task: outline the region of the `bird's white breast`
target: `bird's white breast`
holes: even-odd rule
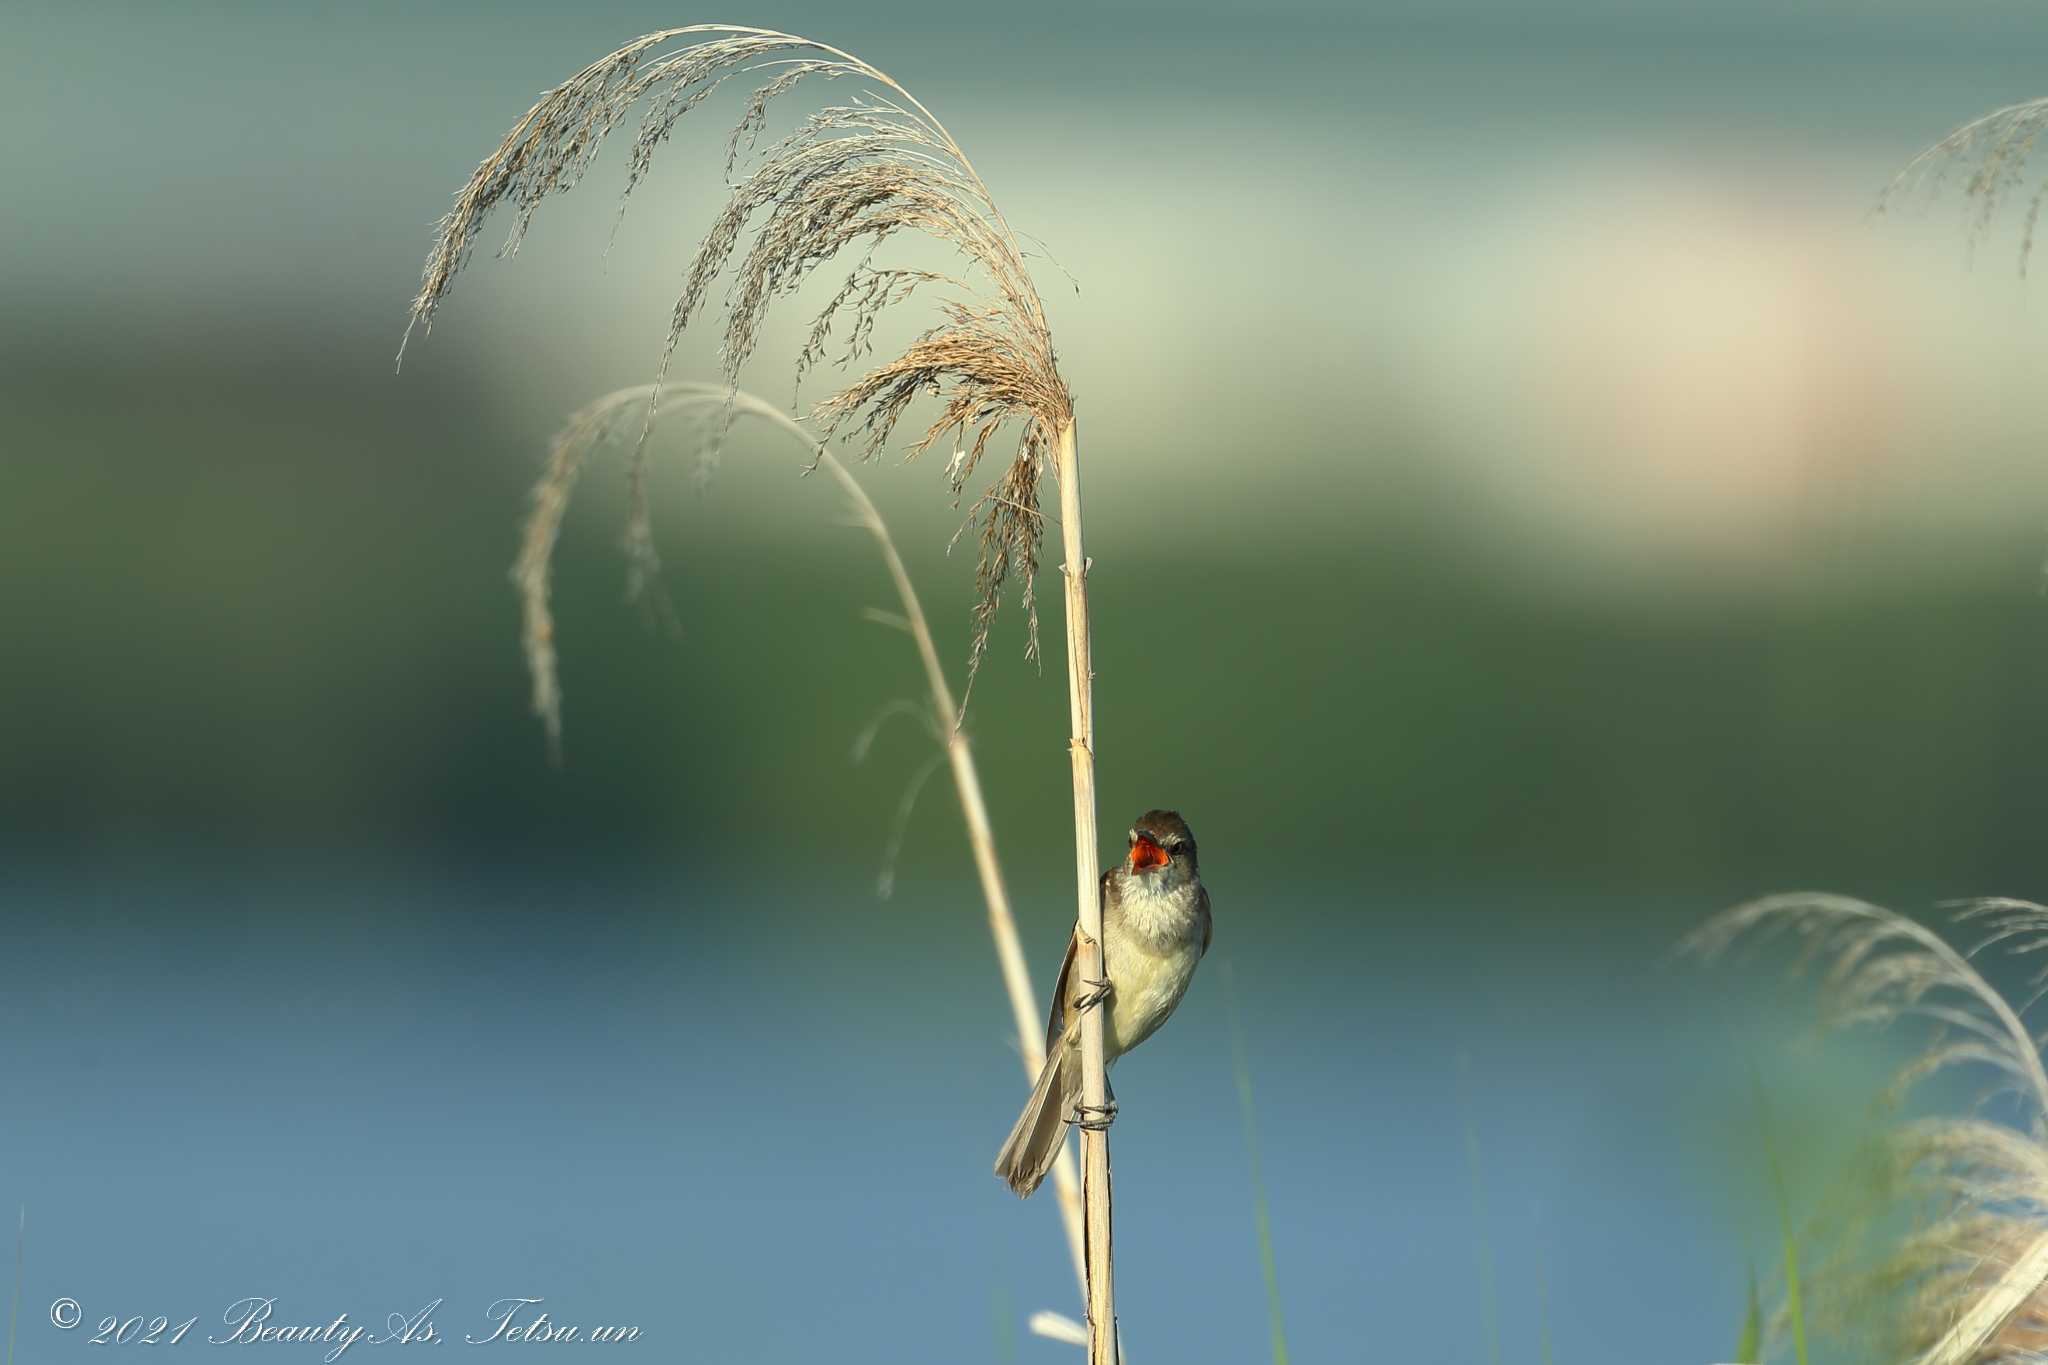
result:
[[[1105,907],[1105,945],[1112,984],[1108,1049],[1112,1057],[1129,1051],[1150,1036],[1171,1014],[1186,991],[1202,953],[1203,936],[1197,888],[1192,882],[1155,892],[1135,878],[1125,880],[1114,905]]]

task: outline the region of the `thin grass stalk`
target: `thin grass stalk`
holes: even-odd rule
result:
[[[1042,1010],[1034,995],[1028,967],[997,854],[994,835],[975,761],[922,604],[881,513],[846,466],[793,417],[750,393],[701,384],[671,383],[667,416],[698,407],[759,419],[792,437],[847,495],[860,525],[873,537],[903,609],[899,624],[913,640],[926,675],[934,734],[941,736],[966,826],[1004,987],[1012,1010],[1026,1082],[1035,1080],[1044,1062]],[[553,553],[573,486],[590,451],[603,441],[621,415],[641,409],[650,399],[653,385],[641,385],[611,393],[576,412],[552,441],[547,467],[534,489],[522,549],[512,575],[523,601],[525,650],[533,682],[533,708],[546,727],[551,753],[559,760],[561,694],[556,674],[555,627],[549,604]],[[1087,1285],[1081,1185],[1072,1152],[1063,1150],[1053,1172],[1058,1206],[1078,1284],[1085,1299]]]
[[[1800,1276],[1799,1242],[1790,1207],[1789,1193],[1778,1151],[1761,1077],[1753,1071],[1752,1078],[1759,1125],[1779,1224],[1785,1292],[1785,1309],[1792,1333],[1797,1365],[1808,1365],[1805,1313]]]
[[[1761,1365],[1762,1310],[1754,1265],[1750,1269],[1747,1308],[1737,1346],[1730,1359],[1738,1365]]]
[[[1090,566],[1085,554],[1082,531],[1082,503],[1075,423],[1069,419],[1057,434],[1054,468],[1060,494],[1071,733],[1069,745],[1072,768],[1080,952],[1076,963],[1083,984],[1109,980],[1103,952],[1093,743],[1092,660],[1086,582]],[[1081,1125],[1086,1213],[1086,1267],[1090,1365],[1116,1365],[1112,1222],[1104,1019],[1099,998],[1081,1016],[1084,1121]]]

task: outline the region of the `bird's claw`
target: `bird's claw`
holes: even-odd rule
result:
[[[1077,1013],[1096,1007],[1109,998],[1112,993],[1112,983],[1106,978],[1083,979],[1081,984],[1088,989],[1073,999],[1072,1008]]]
[[[1075,1106],[1074,1126],[1087,1131],[1106,1131],[1114,1120],[1119,1108],[1113,1097],[1108,1097],[1103,1105],[1098,1106],[1083,1104]]]

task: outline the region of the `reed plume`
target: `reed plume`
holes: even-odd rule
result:
[[[916,399],[935,396],[940,410],[907,446],[912,458],[948,437],[959,454],[944,471],[957,505],[967,494],[991,442],[1008,426],[1015,440],[1005,467],[970,503],[969,520],[979,526],[978,596],[969,663],[970,689],[1006,585],[1019,582],[1026,612],[1026,657],[1039,655],[1035,587],[1043,525],[1038,490],[1061,431],[1073,423],[1073,399],[1059,371],[1043,306],[1017,240],[978,173],[942,124],[890,76],[840,50],[789,34],[726,25],[691,25],[639,37],[546,93],[476,168],[439,225],[407,326],[428,329],[493,210],[512,218],[501,256],[515,253],[541,203],[580,184],[605,140],[643,100],[647,105],[631,144],[625,196],[630,196],[682,118],[734,76],[760,78],[727,138],[726,171],[738,179],[689,263],[672,315],[640,437],[653,422],[674,348],[726,268],[738,261],[723,298],[722,377],[736,389],[772,302],[795,293],[815,270],[854,248],[854,264],[812,322],[796,365],[798,378],[828,359],[844,367],[870,354],[878,319],[922,290],[936,291],[939,323],[814,407],[810,417],[824,439],[852,433],[866,458],[881,452]],[[849,78],[880,88],[811,112],[794,131],[756,151],[773,103],[805,82]],[[953,274],[877,264],[877,249],[905,231],[954,247],[963,267]],[[653,558],[646,531],[641,442],[635,442],[635,522],[629,531],[643,581]]]
[[[1716,916],[1684,946],[1712,960],[1741,940],[1790,934],[1802,943],[1801,963],[1819,963],[1825,1021],[1834,1028],[1921,1020],[1931,1028],[1926,1042],[1897,1072],[1885,1099],[1892,1104],[1935,1075],[1969,1067],[1993,1080],[1978,1104],[1958,1115],[1931,1116],[1900,1124],[1887,1136],[1879,1190],[1911,1218],[1904,1230],[1878,1231],[1880,1220],[1866,1211],[1844,1240],[1890,1239],[1870,1270],[1856,1272],[1843,1298],[1879,1293],[1904,1306],[1891,1357],[1925,1365],[1982,1365],[2025,1358],[2048,1343],[2048,1082],[2038,1042],[2020,1016],[2048,986],[2048,968],[2033,978],[2033,995],[2017,1008],[1982,976],[1971,959],[1993,945],[2022,956],[2048,950],[2048,908],[2013,900],[1974,901],[1959,908],[1958,922],[1980,932],[1967,952],[1903,915],[1849,897],[1803,893],[1764,898]],[[2003,1121],[1985,1115],[1995,1099],[2011,1117]]]
[[[1027,658],[1039,652],[1035,588],[1043,530],[1039,488],[1049,468],[1059,487],[1068,673],[1080,980],[1106,983],[1099,900],[1090,637],[1074,402],[1058,366],[1044,309],[1013,231],[958,142],[925,106],[886,73],[835,47],[773,30],[704,23],[637,38],[544,94],[475,170],[438,228],[407,327],[427,327],[471,253],[483,220],[502,207],[513,221],[503,252],[513,252],[543,200],[579,185],[605,140],[638,104],[647,104],[629,153],[628,195],[680,121],[734,75],[759,79],[726,143],[731,192],[686,269],[633,455],[635,575],[644,580],[654,561],[646,526],[645,445],[675,346],[728,266],[721,359],[728,390],[735,391],[773,300],[796,292],[818,267],[855,251],[855,263],[813,321],[796,365],[798,379],[828,357],[845,367],[869,354],[878,318],[918,294],[932,294],[939,321],[811,410],[821,436],[854,438],[865,458],[880,453],[913,403],[931,397],[939,410],[907,447],[911,458],[950,437],[946,476],[957,507],[999,431],[1013,442],[1007,462],[968,506],[981,546],[966,680],[971,690],[1006,585],[1018,582],[1025,612]],[[1091,1365],[1113,1365],[1115,1354],[1106,1064],[1100,1002],[1081,1013],[1088,1309]],[[845,79],[863,88],[845,102],[814,109],[795,130],[759,149],[771,106],[799,86]],[[962,263],[957,274],[877,264],[877,250],[904,232],[950,247]]]
[[[1947,184],[1950,173],[1961,168],[1964,195],[1971,205],[1970,238],[1973,246],[1986,235],[2001,206],[2024,193],[2018,268],[2026,274],[2042,206],[2048,199],[2048,177],[2030,186],[2030,162],[2041,134],[2048,125],[2048,99],[2033,99],[2006,106],[1963,124],[1913,158],[1882,193],[1877,207],[1883,211],[1914,190],[1933,196]]]

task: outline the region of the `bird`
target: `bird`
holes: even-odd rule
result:
[[[1177,1008],[1213,938],[1210,898],[1201,880],[1195,838],[1179,812],[1157,808],[1140,816],[1130,828],[1128,853],[1122,862],[1104,871],[1100,880],[1104,964],[1109,983],[1104,1030],[1105,1057],[1110,1064],[1149,1038]],[[1047,1027],[1046,1058],[1031,1095],[997,1157],[994,1170],[1019,1197],[1029,1197],[1057,1161],[1083,1093],[1079,1019],[1092,991],[1074,970],[1082,937],[1077,923],[1056,980]]]

